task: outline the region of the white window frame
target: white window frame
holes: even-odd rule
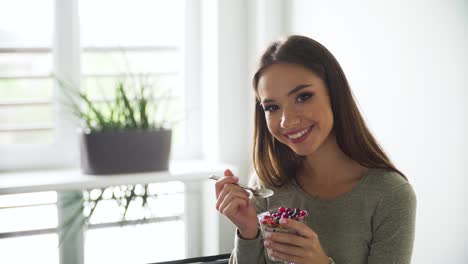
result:
[[[74,124],[74,117],[59,102],[64,99],[57,84],[54,84],[54,129],[52,143],[47,145],[24,145],[4,146],[0,147],[0,170],[33,169],[47,169],[52,168],[79,167],[79,156],[77,128]],[[173,147],[171,153],[171,159],[193,159],[202,158],[201,142],[202,134],[201,120],[200,69],[200,23],[199,0],[185,0],[186,10],[185,15],[186,19],[185,42],[181,51],[183,60],[181,63],[185,66],[181,71],[182,84],[185,91],[185,102],[184,117],[187,124],[184,133],[187,143],[182,146]],[[79,0],[54,0],[54,38],[52,51],[53,61],[53,72],[73,83],[76,87],[80,87],[81,79],[81,53],[79,20]]]

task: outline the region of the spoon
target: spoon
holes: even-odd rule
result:
[[[274,192],[273,190],[264,188],[265,189],[255,189],[239,184],[238,183],[239,187],[240,187],[250,192],[255,196],[261,198],[266,198],[271,196],[275,193]],[[218,180],[222,178],[222,177],[214,175],[210,175],[209,178],[209,179]]]

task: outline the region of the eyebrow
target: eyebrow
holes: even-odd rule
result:
[[[301,90],[310,86],[312,86],[312,84],[303,84],[301,85],[300,85],[290,90],[287,94],[287,96],[290,96],[300,91]],[[265,99],[260,103],[264,104],[262,103],[267,103],[274,102],[274,100],[272,99]]]

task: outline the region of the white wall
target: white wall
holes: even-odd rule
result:
[[[358,1],[336,0],[322,1],[294,0],[291,9],[291,32],[312,37],[328,47],[342,65],[370,128],[398,167],[406,173],[416,191],[418,202],[415,245],[412,263],[468,263],[468,252],[466,248],[468,241],[468,218],[467,195],[463,192],[467,187],[466,173],[464,169],[468,163],[467,142],[467,109],[464,104],[468,101],[468,95],[465,91],[468,81],[468,2],[461,0],[392,0],[384,1],[366,0]]]
[[[265,49],[267,44],[285,33],[285,28],[290,24],[283,12],[289,8],[288,0],[225,0],[221,1],[201,0],[201,45],[202,49],[201,60],[201,84],[203,92],[203,147],[204,158],[214,161],[218,161],[235,165],[234,172],[245,184],[251,171],[251,149],[253,130],[253,120],[254,98],[251,80],[261,52]],[[207,220],[204,223],[204,239],[203,254],[208,255],[230,252],[234,245],[234,226],[225,217],[220,215],[215,209],[214,193],[211,184],[205,185],[203,214]]]
[[[248,92],[247,46],[247,1],[221,1],[201,0],[201,65],[201,85],[203,93],[202,103],[203,113],[203,152],[206,159],[235,165],[231,168],[238,177],[244,178],[247,174],[249,155],[248,141],[249,137],[248,120],[249,115],[246,100]],[[204,224],[205,245],[203,251],[203,255],[209,255],[232,252],[234,237],[235,226],[215,210],[214,186],[211,182],[211,190],[206,189],[205,207],[203,213],[207,219]]]

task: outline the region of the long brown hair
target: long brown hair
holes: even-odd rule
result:
[[[303,66],[317,74],[325,83],[329,94],[334,120],[333,130],[339,147],[349,157],[363,166],[369,168],[385,168],[398,173],[406,178],[393,164],[379,145],[368,129],[360,113],[343,70],[335,58],[323,45],[312,39],[302,36],[293,35],[282,41],[273,42],[262,55],[258,69],[253,78],[253,85],[256,94],[255,103],[253,155],[254,170],[262,183],[274,186],[280,186],[294,176],[301,163],[302,158],[295,153],[288,147],[274,138],[268,130],[264,112],[262,108],[258,94],[258,82],[264,70],[271,65],[282,63],[290,63]]]

